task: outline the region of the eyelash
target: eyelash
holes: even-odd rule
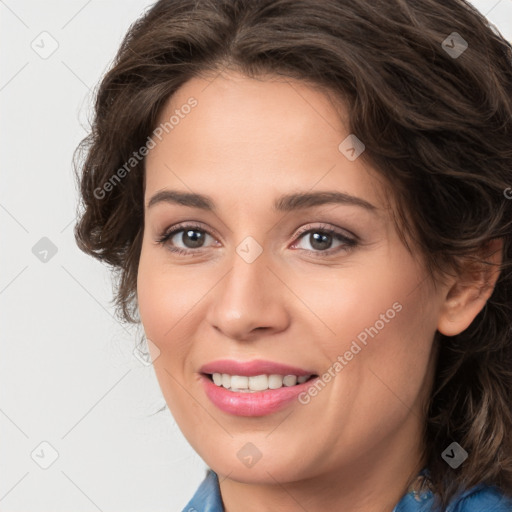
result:
[[[322,257],[329,256],[341,252],[347,252],[357,245],[357,240],[348,237],[325,225],[323,225],[312,228],[308,226],[302,229],[295,235],[297,239],[309,233],[318,233],[331,235],[343,243],[340,247],[323,251],[316,250],[298,249],[299,250],[313,253],[315,257]],[[180,224],[176,226],[170,231],[166,231],[156,239],[156,243],[166,246],[172,252],[181,255],[188,255],[199,252],[205,248],[191,249],[184,249],[171,246],[167,242],[171,239],[178,233],[186,231],[199,231],[212,236],[208,231],[204,229],[200,224]]]

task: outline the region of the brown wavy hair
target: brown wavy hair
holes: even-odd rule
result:
[[[96,90],[94,117],[90,134],[82,141],[75,155],[81,198],[75,236],[80,249],[109,265],[114,272],[116,313],[125,321],[137,323],[136,282],[143,231],[144,158],[136,160],[113,186],[105,186],[148,139],[166,100],[190,78],[232,69],[255,78],[269,73],[302,80],[333,92],[348,108],[350,131],[364,141],[366,149],[361,157],[382,175],[396,200],[396,222],[404,244],[411,240],[424,257],[431,276],[441,279],[448,269],[461,270],[478,262],[477,254],[492,239],[503,239],[503,263],[493,294],[468,329],[452,338],[436,333],[437,364],[424,433],[425,457],[438,507],[445,507],[455,493],[480,483],[497,486],[512,497],[512,304],[512,199],[512,171],[512,47],[481,13],[463,0],[159,0],[130,27],[111,66]],[[440,454],[455,440],[469,453],[469,458],[456,470],[451,469]],[[458,57],[448,54],[444,41],[455,32],[468,42],[468,48]]]

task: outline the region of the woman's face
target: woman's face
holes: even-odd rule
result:
[[[390,473],[408,470],[419,461],[423,412],[433,367],[432,345],[443,298],[441,291],[435,291],[418,257],[411,255],[398,238],[379,175],[357,156],[362,147],[356,145],[326,95],[300,81],[271,79],[255,80],[233,73],[210,80],[195,78],[186,83],[167,104],[159,120],[168,127],[160,130],[146,161],[145,223],[137,286],[139,310],[147,337],[161,351],[153,364],[167,404],[186,438],[207,464],[220,474],[242,482],[267,483],[298,481],[345,470],[351,475],[365,475],[383,461]],[[217,386],[206,374],[227,374],[214,379],[243,392]],[[318,377],[292,387],[295,379],[287,375]]]

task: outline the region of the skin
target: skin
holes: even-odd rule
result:
[[[437,329],[452,336],[466,328],[481,309],[491,292],[470,284],[463,286],[454,278],[434,288],[418,254],[411,254],[398,238],[384,190],[382,177],[360,158],[350,162],[337,146],[350,134],[327,94],[302,82],[275,78],[253,79],[231,72],[212,78],[193,78],[166,103],[159,120],[164,122],[192,96],[199,102],[147,155],[146,164],[144,234],[138,274],[137,293],[140,315],[147,337],[161,350],[153,365],[168,406],[189,443],[219,476],[223,505],[228,512],[296,511],[300,506],[311,512],[330,510],[390,512],[407,489],[408,482],[423,466],[421,433],[425,419],[423,407],[429,395],[434,365],[433,337]],[[259,358],[290,364],[322,374],[349,349],[352,341],[397,302],[403,307],[306,406],[296,402],[277,413],[260,417],[240,417],[220,411],[205,395],[197,375],[202,364],[221,358],[248,360]],[[285,193],[320,191],[340,191],[363,199],[376,207],[373,211],[347,204],[328,204],[286,213],[272,211],[273,200]],[[166,189],[210,195],[216,206],[215,213],[163,201],[147,207],[154,194]],[[356,246],[340,251],[344,243],[333,237],[331,247],[315,248],[309,234],[296,235],[300,227],[320,228],[323,224],[359,241]],[[198,250],[182,230],[164,244],[156,242],[163,233],[182,222],[200,222],[205,240]],[[236,247],[250,235],[264,251],[250,264],[237,254]],[[263,454],[254,466],[247,468],[236,454],[249,441]],[[174,254],[169,246],[190,250],[188,255]]]

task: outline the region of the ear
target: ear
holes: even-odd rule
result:
[[[447,336],[454,336],[464,331],[472,322],[485,305],[493,291],[500,272],[499,267],[502,262],[503,243],[502,239],[493,239],[484,246],[478,254],[482,261],[477,262],[468,262],[463,268],[460,275],[455,278],[448,290],[441,308],[437,329],[441,333]]]

